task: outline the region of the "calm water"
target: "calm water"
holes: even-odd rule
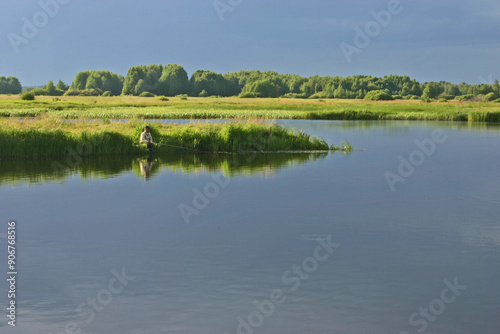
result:
[[[322,137],[332,144],[347,138],[357,149],[353,154],[293,155],[266,155],[235,157],[182,155],[152,162],[139,159],[91,160],[54,172],[51,161],[2,162],[0,169],[0,263],[6,277],[7,221],[17,221],[17,328],[7,326],[7,282],[0,283],[2,310],[1,333],[284,333],[420,333],[500,333],[500,155],[500,127],[426,122],[338,122],[280,121],[284,124]],[[422,150],[414,141],[423,143]]]

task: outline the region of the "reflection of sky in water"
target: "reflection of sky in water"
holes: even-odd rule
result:
[[[391,192],[383,175],[386,170],[397,171],[399,154],[406,157],[415,149],[414,139],[427,139],[437,123],[389,123],[395,128],[346,126],[341,122],[300,122],[293,124],[334,144],[345,139],[366,150],[349,155],[331,154],[322,158],[283,165],[276,171],[272,163],[261,167],[274,176],[265,179],[261,173],[228,175],[229,184],[186,226],[179,211],[179,203],[192,204],[195,189],[203,189],[221,170],[192,169],[180,172],[168,165],[151,171],[153,176],[146,183],[139,170],[119,164],[113,178],[90,177],[91,183],[75,174],[59,183],[0,187],[0,221],[16,218],[19,226],[19,326],[14,329],[0,323],[1,333],[60,333],[68,322],[76,321],[84,333],[236,333],[238,315],[246,318],[254,309],[253,300],[265,300],[273,289],[281,289],[287,298],[255,333],[382,333],[417,332],[408,323],[408,316],[440,295],[444,279],[458,279],[469,288],[431,324],[425,333],[495,333],[499,327],[500,293],[498,289],[500,241],[500,186],[498,132],[442,126],[449,138],[404,182],[397,185],[395,194]],[[282,274],[312,255],[317,244],[329,236],[341,245],[332,257],[323,263],[294,292],[282,280]],[[78,305],[107,287],[113,271],[124,269],[136,278],[86,325],[76,311]],[[0,291],[6,291],[6,281],[1,281]]]

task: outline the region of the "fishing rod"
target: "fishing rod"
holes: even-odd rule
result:
[[[207,152],[205,151],[200,151],[192,148],[180,146],[172,145],[161,143],[155,143],[153,144],[159,145],[171,147],[183,149],[190,150],[196,152]]]

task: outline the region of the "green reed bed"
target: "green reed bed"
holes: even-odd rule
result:
[[[72,122],[68,122],[55,118],[43,118],[32,120],[0,120],[0,158],[63,157],[99,156],[114,155],[142,155],[147,153],[146,147],[139,144],[139,136],[146,123],[138,121],[120,122],[91,122],[79,120]],[[253,152],[290,151],[306,151],[329,150],[328,144],[322,140],[301,132],[294,132],[277,125],[254,121],[218,124],[194,123],[185,125],[167,124],[155,124],[151,131],[154,141],[171,146],[157,146],[157,154],[184,151],[173,146],[180,146],[191,152]]]
[[[48,97],[39,97],[34,101],[19,101],[0,96],[0,117],[32,117],[44,115],[70,119],[86,118],[133,119],[158,119],[162,118],[181,119],[257,118],[286,119],[349,120],[424,120],[486,122],[497,122],[500,117],[500,104],[492,102],[463,102],[457,101],[425,103],[413,100],[377,101],[327,99],[318,100],[288,99],[252,99],[226,98],[190,98],[183,100],[172,98],[163,102],[157,99],[132,97],[72,97],[61,97],[53,100]]]

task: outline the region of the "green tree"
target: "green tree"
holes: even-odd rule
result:
[[[90,76],[91,72],[92,71],[84,71],[77,73],[77,75],[75,77],[71,86],[71,89],[82,90],[83,90],[86,88],[87,78]]]
[[[250,83],[243,89],[242,93],[251,93],[255,94],[255,96],[259,97],[270,98],[274,98],[279,96],[279,88],[272,80],[266,79],[267,80],[262,80]]]
[[[221,74],[212,71],[198,70],[192,75],[190,80],[191,92],[191,96],[198,96],[204,89],[210,97],[212,95],[228,96],[228,89],[229,84],[226,80]]]
[[[188,93],[189,83],[188,77],[187,73],[182,66],[175,64],[169,64],[164,67],[159,82],[161,89],[160,93],[165,96],[175,96]]]
[[[123,76],[109,71],[84,71],[77,74],[71,86],[71,89],[78,90],[92,90],[100,92],[111,91],[113,95],[117,95],[121,94],[123,87],[123,82],[124,80]],[[64,87],[64,82],[63,84],[61,80],[61,87]]]
[[[59,80],[56,86],[56,90],[57,89],[64,92],[68,90],[69,88],[69,86],[65,84],[62,80]]]
[[[438,83],[434,82],[429,82],[431,83],[427,83],[423,92],[422,97],[424,98],[428,98],[433,99],[438,97],[442,92],[442,90]]]
[[[53,82],[51,80],[42,88],[46,90],[47,94],[47,95],[52,96],[58,96],[59,94],[57,91],[56,87]]]
[[[22,87],[17,77],[10,76],[8,77],[3,76],[1,77],[0,78],[0,94],[20,94],[22,91]]]

